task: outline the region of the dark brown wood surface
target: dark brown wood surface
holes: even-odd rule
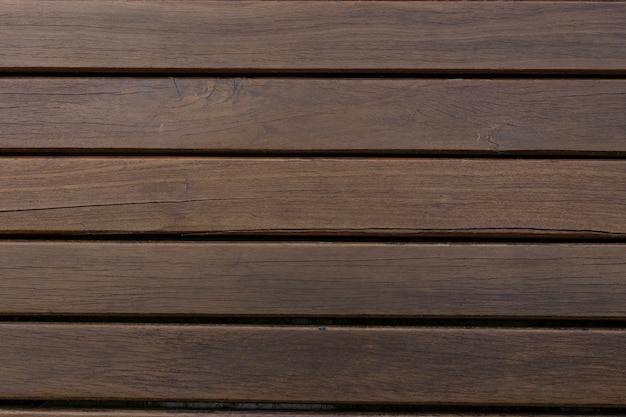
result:
[[[0,133],[0,150],[44,149],[65,150],[115,150],[119,151],[174,150],[222,152],[297,151],[331,151],[443,153],[496,153],[500,152],[542,154],[603,153],[626,154],[626,82],[622,80],[515,80],[299,79],[109,78],[0,78],[0,108],[3,118]]]
[[[46,314],[119,314],[245,316],[415,317],[566,318],[626,318],[626,245],[592,244],[445,244],[255,243],[218,243],[196,242],[179,243],[63,242],[1,242],[0,247],[0,314],[11,315]]]
[[[517,329],[266,327],[183,325],[0,324],[0,357],[0,395],[5,399],[129,399],[258,401],[332,403],[429,403],[501,405],[585,405],[606,406],[626,404],[626,332],[622,330],[533,330]]]
[[[483,71],[529,70],[534,71],[584,71],[617,72],[626,70],[626,4],[622,2],[445,2],[431,1],[407,2],[295,1],[285,2],[245,1],[241,2],[176,0],[152,2],[112,0],[87,1],[77,0],[3,0],[0,18],[0,70],[80,69],[95,70],[196,70],[209,69],[219,71],[275,70],[348,71],[352,70]]]
[[[257,410],[221,411],[197,409],[193,410],[175,409],[145,410],[131,409],[79,409],[57,408],[52,409],[38,408],[0,408],[0,417],[343,417],[473,417],[552,417],[556,416],[565,417],[589,417],[589,414],[577,414],[573,412],[564,412],[557,414],[523,413],[469,413],[463,412],[451,413],[429,412],[410,413],[392,412],[360,412],[326,411],[334,407],[330,405],[318,405],[320,411],[301,411],[308,410],[306,406],[292,406],[293,410],[289,411],[267,411]],[[623,417],[623,414],[616,413],[612,414],[605,413],[601,416],[610,417]],[[309,406],[308,409],[313,409],[317,406]],[[262,405],[268,408],[273,405]]]
[[[626,415],[626,14],[626,1],[446,1],[0,0],[0,417],[327,417],[381,415],[388,417],[518,417],[537,413]]]
[[[248,410],[242,411],[188,410],[174,409],[166,410],[110,409],[103,410],[91,409],[53,408],[55,409],[19,408],[0,408],[0,417],[342,417],[418,417],[414,414],[402,413],[342,412],[318,411],[303,411],[299,410],[289,411],[266,411]],[[483,414],[441,414],[429,413],[419,415],[423,417],[489,417]],[[519,415],[509,415],[504,414],[493,417],[523,417]],[[551,417],[549,416],[533,415],[533,417]],[[618,417],[616,414],[609,417]]]
[[[140,158],[5,158],[0,165],[0,231],[8,233],[68,232],[91,233],[171,232],[257,234],[383,234],[441,236],[519,236],[538,235],[580,237],[623,237],[626,233],[626,161],[616,160],[379,159]]]

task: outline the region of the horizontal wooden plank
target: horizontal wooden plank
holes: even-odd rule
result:
[[[228,2],[216,1],[171,0],[154,2],[109,0],[87,2],[79,0],[3,0],[0,18],[0,70],[78,69],[83,70],[190,70],[245,71],[251,70],[320,71],[350,70],[465,71],[538,70],[543,71],[624,71],[626,67],[626,5],[622,2],[507,2],[433,2],[257,1]]]
[[[417,413],[343,412],[322,411],[302,411],[297,409],[289,411],[260,411],[264,407],[268,408],[273,406],[264,404],[257,406],[260,410],[230,411],[223,411],[212,409],[208,410],[154,409],[107,409],[103,410],[93,409],[65,409],[61,408],[47,409],[28,408],[23,409],[17,408],[0,408],[0,417],[343,417],[454,417],[487,417],[492,415],[481,414],[461,414]],[[494,417],[524,417],[525,415],[505,414],[507,415],[493,415]],[[529,415],[529,417],[552,417],[549,415]],[[621,417],[616,415],[607,417]],[[306,405],[301,408],[306,410]]]
[[[305,79],[102,78],[0,78],[0,106],[3,116],[0,144],[2,150],[54,149],[69,150],[173,150],[221,152],[304,151],[495,153],[501,152],[559,154],[611,152],[626,155],[626,80],[507,80]]]
[[[535,330],[513,329],[253,327],[156,325],[2,324],[0,344],[0,399],[39,399],[202,400],[358,403],[415,403],[608,406],[626,404],[626,355],[626,330]]]
[[[624,237],[626,233],[626,161],[616,160],[377,159],[146,158],[5,158],[0,161],[0,231],[7,233],[124,233],[141,232],[164,233],[291,234],[348,234],[444,236],[515,236]]]
[[[150,409],[145,410],[139,409],[107,409],[103,410],[95,409],[33,408],[0,408],[0,417],[343,417],[487,417],[552,417],[556,416],[563,417],[588,417],[590,414],[578,414],[571,412],[562,412],[558,414],[550,414],[528,413],[520,414],[488,413],[456,413],[452,414],[446,413],[424,412],[403,413],[397,412],[364,412],[326,411],[332,409],[332,405],[320,406],[320,411],[302,411],[307,409],[306,405],[301,406],[293,406],[291,411],[264,411],[251,409],[239,411],[204,410],[158,409],[160,410]],[[261,404],[257,408],[280,408],[280,405]],[[602,416],[611,417],[623,417],[623,414],[611,414],[603,413]]]
[[[1,242],[0,247],[0,314],[13,315],[46,314],[120,314],[241,316],[424,317],[626,318],[626,245],[554,244],[521,245],[511,244],[401,244],[230,243],[10,242]]]
[[[418,415],[402,413],[378,413],[374,414],[370,412],[360,413],[351,412],[305,411],[296,410],[288,411],[263,411],[262,407],[271,407],[271,405],[258,405],[259,410],[252,409],[243,411],[224,411],[212,409],[208,410],[200,409],[193,410],[177,409],[104,409],[77,409],[71,408],[67,409],[59,408],[50,409],[24,408],[0,408],[0,417],[339,417],[343,416],[348,417],[400,417],[462,417],[458,415],[436,414],[431,413]],[[486,415],[468,414],[467,417],[487,417]],[[519,415],[504,415],[495,417],[524,417]],[[531,416],[535,417],[552,417],[550,416]],[[615,415],[609,417],[619,417]]]

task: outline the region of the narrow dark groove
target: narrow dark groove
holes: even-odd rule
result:
[[[0,401],[0,407],[25,410],[35,408],[39,411],[51,411],[75,408],[90,411],[118,410],[171,411],[177,410],[184,411],[237,411],[318,412],[323,416],[325,412],[366,413],[409,413],[417,415],[424,414],[484,414],[501,415],[505,414],[530,416],[540,414],[559,416],[586,415],[611,415],[626,414],[626,407],[600,407],[534,406],[485,406],[477,405],[469,406],[430,404],[406,405],[371,404],[344,404],[310,403],[212,402],[152,401],[103,401],[31,400],[8,400]]]
[[[592,78],[601,79],[618,79],[626,77],[626,69],[616,70],[544,70],[540,69],[524,70],[515,70],[471,69],[462,71],[456,70],[434,69],[415,70],[407,69],[326,69],[303,70],[291,69],[272,70],[262,69],[242,69],[170,68],[157,68],[148,70],[144,68],[4,68],[0,67],[0,77],[37,77],[41,76],[50,77],[140,77],[147,78],[170,77],[203,77],[220,78],[243,77],[266,78],[405,78],[410,79],[433,78],[486,78],[519,79],[537,78],[542,79],[588,79]]]
[[[196,157],[219,158],[302,158],[387,159],[511,159],[590,160],[615,160],[626,159],[626,151],[582,151],[560,150],[506,151],[483,151],[469,150],[461,152],[444,150],[438,151],[429,151],[417,150],[413,151],[385,149],[341,150],[296,151],[278,150],[214,150],[192,149],[127,149],[123,148],[113,149],[70,149],[58,148],[14,149],[0,148],[0,158],[5,157],[96,157],[131,158],[144,156],[149,157]]]
[[[200,234],[162,234],[158,233],[128,234],[96,234],[92,233],[76,234],[49,233],[23,234],[0,234],[0,242],[21,240],[30,241],[60,241],[141,242],[243,242],[314,243],[388,243],[392,244],[415,243],[424,243],[443,244],[452,243],[461,244],[465,243],[524,244],[558,243],[567,244],[621,244],[626,243],[626,237],[587,237],[583,238],[561,237],[500,237],[496,236],[484,237],[467,237],[459,236],[439,237],[391,236],[372,235],[364,236],[350,235],[298,235],[290,234],[280,235]]]
[[[378,243],[401,244],[407,243],[460,244],[484,243],[505,244],[535,244],[550,243],[573,244],[626,244],[626,237],[580,237],[564,236],[560,237],[532,236],[515,237],[495,236],[451,236],[439,237],[384,235],[330,235],[308,234],[304,235],[286,234],[212,234],[190,233],[185,234],[175,233],[166,234],[160,233],[130,233],[126,234],[104,233],[10,233],[0,233],[0,242],[23,241],[84,241],[107,242],[237,242],[251,243],[258,242],[266,243],[270,242],[285,243],[353,243],[357,244]]]
[[[198,316],[188,315],[184,316],[162,315],[49,315],[40,314],[36,315],[0,315],[0,322],[41,323],[67,323],[152,324],[218,325],[265,326],[305,326],[318,327],[325,329],[332,326],[343,327],[394,327],[429,328],[433,327],[460,328],[540,329],[626,329],[626,318],[598,318],[586,319],[574,318],[570,319],[564,318],[555,319],[512,317],[500,316],[496,318],[464,317],[424,317],[418,318],[384,317],[313,317],[291,315],[287,317],[219,316]]]

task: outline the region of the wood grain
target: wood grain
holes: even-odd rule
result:
[[[96,409],[30,408],[0,408],[0,417],[343,417],[472,417],[553,417],[555,414],[547,414],[531,413],[517,414],[491,413],[487,414],[475,413],[440,413],[430,412],[410,413],[388,412],[341,412],[325,411],[327,406],[331,410],[333,405],[323,406],[318,406],[321,411],[306,411],[306,405],[296,406],[290,411],[270,411],[248,410],[243,411],[185,410],[178,409],[162,410],[149,409],[145,410],[133,409],[110,409],[100,410]],[[557,414],[562,417],[588,417],[590,414],[577,414],[572,412],[562,413]],[[602,413],[602,416],[611,417],[623,417],[623,415]],[[273,405],[264,404],[265,408]],[[281,405],[274,405],[277,409]]]
[[[470,153],[592,154],[601,153],[626,154],[626,82],[621,80],[499,80],[316,79],[96,78],[0,78],[0,107],[3,119],[0,131],[0,150],[92,150],[119,151],[174,150],[220,152],[349,151],[353,152]]]
[[[622,2],[439,2],[435,2],[255,1],[230,2],[218,1],[169,0],[156,2],[105,0],[87,2],[80,0],[3,0],[0,18],[0,69],[5,71],[26,70],[154,70],[275,71],[378,71],[382,70],[479,72],[484,71],[587,71],[620,72],[626,70],[626,5]]]
[[[72,408],[39,409],[35,408],[22,409],[18,408],[0,408],[0,417],[343,417],[415,417],[417,414],[401,413],[361,412],[337,412],[327,411],[333,409],[333,405],[319,406],[319,411],[301,411],[315,408],[315,405],[299,405],[294,411],[269,411],[252,409],[235,411],[221,411],[197,409],[193,410],[177,409],[162,409],[158,410],[152,409],[141,410],[133,409],[108,409],[104,410]],[[523,417],[524,415],[503,414],[499,415],[485,414],[453,414],[425,413],[419,416],[424,417]],[[263,404],[257,406],[260,408],[264,407],[268,408],[275,407],[279,409],[280,405]],[[551,417],[548,415],[533,415],[533,417]],[[618,414],[608,417],[620,417]]]
[[[626,400],[626,355],[626,332],[622,330],[560,330],[413,328],[356,328],[200,326],[160,325],[2,324],[0,346],[0,399],[63,399],[208,400],[337,403],[408,403],[566,405],[624,405]]]
[[[294,234],[342,234],[446,236],[512,236],[623,237],[626,233],[626,161],[607,160],[380,159],[144,158],[5,158],[0,161],[0,230],[5,233],[121,233]]]
[[[0,314],[12,315],[47,314],[120,314],[241,316],[418,317],[567,318],[626,318],[626,245],[554,244],[523,245],[509,244],[413,244],[222,243],[190,242],[186,243],[56,242],[1,242],[0,247]]]

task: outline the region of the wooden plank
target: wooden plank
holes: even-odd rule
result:
[[[3,115],[0,150],[52,149],[57,150],[174,150],[219,152],[318,151],[445,153],[522,153],[545,154],[607,153],[626,154],[626,80],[514,80],[326,79],[86,78],[1,78],[0,83],[0,107]]]
[[[337,409],[335,405],[303,404],[251,404],[247,403],[237,404],[207,402],[174,402],[160,402],[161,409],[149,408],[118,409],[112,408],[62,408],[58,407],[38,408],[28,406],[13,408],[4,407],[0,409],[0,417],[343,417],[491,417],[587,417],[591,415],[601,415],[607,417],[623,417],[624,415],[617,412],[612,414],[604,411],[600,414],[579,413],[575,410],[561,409],[559,413],[548,414],[536,413],[489,413],[459,412],[451,413],[418,411],[414,412],[346,411],[327,411]],[[234,406],[239,411],[223,411],[224,406]]]
[[[338,403],[402,403],[510,405],[612,406],[626,404],[626,332],[622,330],[535,330],[513,329],[258,327],[219,326],[66,324],[2,324],[0,346],[0,399],[35,399],[206,400]]]
[[[521,414],[487,413],[472,413],[460,412],[452,414],[446,413],[424,412],[405,413],[393,412],[340,412],[326,411],[326,406],[320,406],[321,411],[302,411],[307,409],[306,405],[294,406],[294,410],[288,411],[270,411],[252,410],[232,411],[210,410],[150,409],[146,410],[136,409],[129,410],[123,409],[71,409],[55,408],[51,409],[39,408],[0,408],[0,417],[343,417],[472,417],[552,417],[556,416],[565,417],[588,417],[590,414],[578,414],[571,412],[562,412],[558,414],[550,414],[528,413]],[[612,414],[602,413],[601,416],[612,417],[623,417],[623,414]],[[272,405],[264,404],[258,407],[272,407]],[[332,409],[332,405],[327,405],[328,409]],[[279,408],[280,404],[273,407]],[[316,406],[310,406],[311,410]]]
[[[5,233],[125,233],[290,234],[343,234],[443,236],[516,236],[623,237],[626,233],[626,161],[608,160],[376,159],[148,158],[5,158],[0,161],[0,230]]]
[[[226,2],[222,1],[165,0],[156,2],[105,0],[87,2],[79,0],[3,0],[0,18],[0,70],[188,70],[241,71],[258,70],[310,71],[383,70],[416,71],[624,71],[626,67],[626,5],[622,2],[571,2],[567,1],[525,2],[425,2],[263,1]]]
[[[179,243],[64,242],[1,242],[0,247],[0,314],[11,315],[47,314],[192,315],[227,316],[390,317],[602,318],[626,318],[626,245],[591,244],[449,244],[411,244],[221,243],[201,242]]]

